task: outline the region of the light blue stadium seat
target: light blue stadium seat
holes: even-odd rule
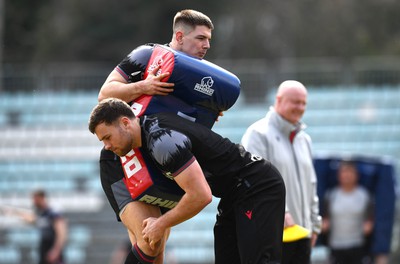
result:
[[[91,236],[91,232],[89,228],[85,226],[81,225],[74,225],[69,228],[68,244],[71,246],[78,247],[85,247],[89,245],[90,244]]]
[[[11,264],[19,264],[21,260],[21,255],[19,249],[16,247],[8,245],[4,246],[0,246],[0,263]]]
[[[214,248],[210,246],[206,247],[192,246],[189,246],[185,247],[177,247],[176,250],[173,246],[168,250],[171,250],[176,259],[177,259],[183,263],[189,264],[190,263],[214,263]]]
[[[86,125],[91,109],[97,104],[97,92],[68,92],[64,91],[58,93],[54,92],[48,93],[28,93],[6,94],[2,95],[0,102],[0,112],[1,113],[0,121],[7,122],[7,113],[14,111],[20,113],[20,120],[23,125],[61,125],[78,126]],[[4,123],[0,122],[0,126]]]
[[[0,162],[0,173],[5,174],[13,172],[17,172],[27,174],[31,173],[36,174],[41,174],[45,175],[49,173],[65,173],[77,175],[84,175],[91,174],[98,171],[98,165],[97,161],[90,160],[86,161],[59,161],[30,161],[23,162],[19,161],[11,162],[12,161],[4,162]]]
[[[0,246],[0,263],[8,263],[6,264],[20,263],[21,257],[20,252],[20,248],[31,248],[31,259],[37,259],[37,246],[39,242],[39,230],[34,227],[29,228],[15,229],[9,229],[6,233],[6,242],[7,246]],[[81,225],[73,225],[69,227],[68,234],[68,242],[64,253],[67,263],[85,263],[86,257],[86,247],[90,244],[91,236],[89,228]]]
[[[9,193],[20,192],[25,193],[42,187],[50,192],[62,191],[71,192],[82,189],[88,189],[97,191],[101,191],[98,174],[99,174],[98,161],[83,161],[69,162],[63,161],[53,162],[22,162],[16,161],[14,162],[0,162],[0,186],[1,193]]]
[[[36,228],[32,227],[28,228],[24,228],[14,229],[9,229],[6,235],[6,240],[10,246],[11,245],[21,247],[21,246],[25,247],[29,247],[33,245],[37,245],[39,241],[39,232]]]
[[[65,248],[64,252],[65,258],[66,263],[73,264],[78,263],[76,264],[86,263],[86,252],[85,248],[75,246],[71,246],[69,245]]]

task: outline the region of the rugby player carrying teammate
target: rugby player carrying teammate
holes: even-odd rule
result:
[[[107,149],[103,149],[100,158],[100,173],[103,189],[111,205],[117,216],[117,219],[122,221],[127,228],[133,247],[133,251],[129,255],[126,263],[129,263],[129,258],[135,258],[136,255],[141,255],[158,256],[154,263],[163,263],[163,259],[164,242],[156,248],[152,248],[142,238],[141,232],[138,233],[132,232],[141,226],[143,220],[151,216],[157,217],[161,215],[160,208],[155,206],[151,207],[143,203],[133,202],[134,200],[129,193],[126,192],[125,177],[121,164],[120,158]],[[147,78],[144,75],[144,69],[147,65],[141,61],[135,59],[136,54],[134,50],[112,71],[101,88],[98,97],[99,101],[111,97],[119,98],[131,104],[140,97],[144,95],[151,96],[159,96],[163,97],[174,92],[174,83],[163,81],[172,74],[168,72],[159,73],[159,67],[154,68],[153,71],[148,72]],[[210,47],[211,33],[214,27],[211,20],[205,15],[200,12],[193,10],[182,10],[175,15],[173,25],[173,34],[172,39],[168,46],[175,51],[182,52],[194,58],[203,59],[207,51]],[[226,95],[219,96],[219,98],[227,98],[233,93],[230,90]],[[170,109],[175,111],[181,109]],[[167,230],[165,237],[169,234]],[[142,58],[143,54],[138,54]],[[217,106],[222,103],[216,103]]]
[[[105,149],[112,151],[120,157],[124,157],[135,148],[139,148],[151,157],[164,177],[180,187],[184,192],[176,206],[160,216],[145,217],[153,210],[159,210],[158,207],[141,202],[130,202],[135,205],[124,210],[134,210],[135,217],[144,220],[129,228],[136,234],[141,233],[152,250],[157,248],[165,241],[165,234],[168,229],[196,215],[212,200],[212,195],[221,198],[218,208],[217,222],[214,228],[215,246],[215,264],[234,263],[280,263],[285,209],[285,187],[280,173],[270,162],[245,151],[243,147],[222,137],[203,125],[189,121],[172,113],[162,113],[146,116],[136,117],[128,104],[119,99],[111,98],[102,101],[93,109],[89,121],[89,130],[103,142]],[[153,263],[155,255],[146,255],[136,247],[136,263]]]

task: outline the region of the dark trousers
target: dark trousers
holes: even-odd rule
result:
[[[365,254],[364,249],[363,247],[351,247],[353,248],[336,250],[332,249],[331,252],[331,258],[330,263],[333,264],[362,264],[363,262],[363,258]]]
[[[283,248],[282,263],[285,264],[310,264],[311,262],[311,240],[307,238],[308,239],[301,239],[293,242],[289,242],[283,243]]]
[[[283,181],[278,171],[268,162],[261,163],[259,165],[251,167],[246,170],[246,175],[243,182],[234,194],[234,196],[229,198],[223,197],[220,201],[218,208],[219,213],[217,217],[217,221],[214,228],[215,244],[215,264],[254,264],[281,263],[281,258],[283,227],[285,204],[285,189]]]

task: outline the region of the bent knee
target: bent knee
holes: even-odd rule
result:
[[[154,247],[155,248],[151,248],[147,242],[143,241],[138,241],[137,244],[140,249],[147,255],[156,257],[162,253],[163,253],[164,249],[164,245],[161,241],[155,244]]]

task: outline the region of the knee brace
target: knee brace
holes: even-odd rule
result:
[[[152,264],[155,258],[147,255],[136,245],[138,244],[134,244],[131,251],[129,253],[127,257],[126,256],[125,264]]]

